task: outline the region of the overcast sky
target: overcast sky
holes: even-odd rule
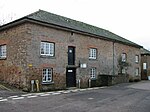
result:
[[[43,10],[60,15],[73,19],[87,23],[98,27],[103,28],[123,37],[136,43],[141,45],[150,50],[150,0],[0,0],[0,22],[9,22],[10,20],[14,20],[34,12],[40,9]]]

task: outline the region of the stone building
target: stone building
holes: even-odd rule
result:
[[[99,75],[111,75],[116,76],[119,74],[128,74],[129,78],[133,79],[140,78],[141,67],[140,66],[140,58],[141,60],[140,50],[141,46],[134,43],[111,32],[85,23],[81,22],[57,15],[44,11],[40,10],[36,12],[0,27],[0,80],[20,88],[25,88],[29,90],[31,89],[31,80],[34,80],[34,86],[36,86],[35,82],[39,82],[40,90],[64,89],[67,87],[77,87],[79,82],[81,87],[88,87],[88,83],[89,79],[93,80],[97,79]]]
[[[141,79],[143,80],[147,80],[148,78],[149,75],[150,77],[150,51],[146,49],[142,48],[141,51]]]

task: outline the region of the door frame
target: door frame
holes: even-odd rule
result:
[[[66,87],[76,87],[76,68],[66,68]],[[69,70],[71,71],[69,72]],[[71,74],[71,73],[73,73]],[[70,75],[72,75],[70,76]],[[72,77],[71,77],[72,76]]]

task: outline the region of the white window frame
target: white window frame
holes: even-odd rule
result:
[[[127,54],[126,53],[122,53],[121,56],[121,58],[122,62],[126,62],[127,60]]]
[[[138,63],[139,63],[139,55],[136,55],[135,58],[135,62]]]
[[[96,67],[95,69],[94,67],[90,69],[90,78],[92,79],[96,79]]]
[[[135,71],[135,75],[138,76],[139,76],[139,68],[136,68]]]
[[[6,58],[6,52],[7,48],[6,50],[6,45],[0,45],[0,58]]]
[[[53,57],[55,53],[55,47],[54,49],[55,45],[55,44],[51,42],[41,42],[40,53],[42,56],[49,56]]]
[[[49,83],[53,81],[53,69],[51,68],[44,68],[42,71],[42,83]]]
[[[143,63],[143,70],[146,70],[147,68],[147,63]]]
[[[89,59],[97,59],[97,49],[95,48],[90,48],[89,51]]]
[[[122,70],[122,74],[126,74],[126,69],[124,67]]]

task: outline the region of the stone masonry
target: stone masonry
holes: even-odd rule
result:
[[[71,34],[71,32],[61,30],[30,23],[26,23],[8,29],[4,31],[1,31],[0,36],[0,45],[7,44],[7,59],[1,60],[0,61],[1,80],[21,88],[26,88],[30,89],[30,80],[39,80],[40,84],[40,89],[64,89],[66,86],[66,77],[67,57],[67,52],[68,46],[74,46],[76,50],[76,54],[75,65],[78,66],[76,76],[77,79],[81,79],[84,86],[88,86],[88,79],[90,78],[89,71],[91,67],[97,67],[97,75],[101,74],[116,75],[118,74],[118,59],[122,53],[127,53],[127,61],[132,65],[128,68],[127,72],[130,76],[135,78],[135,68],[138,67],[140,68],[140,63],[138,64],[135,63],[135,55],[140,55],[140,50],[134,47],[122,44],[104,40],[89,36],[76,33]],[[40,42],[42,41],[55,42],[55,57],[49,58],[40,56]],[[44,67],[49,67],[53,68],[53,75],[54,83],[49,85],[41,85],[42,73],[42,68],[46,68]],[[89,48],[98,48],[98,58],[95,60],[89,60],[88,56],[89,54]],[[79,67],[79,63],[87,63],[87,68],[83,69]],[[113,63],[113,54],[114,56],[114,66]]]
[[[76,80],[81,80],[81,87],[88,87],[88,81],[90,78],[90,73],[89,75],[90,68],[95,67],[96,69],[96,78],[99,75],[119,75],[119,70],[118,61],[122,53],[127,53],[127,61],[130,65],[126,71],[130,78],[136,79],[140,79],[140,73],[137,77],[135,74],[135,69],[139,67],[139,74],[141,70],[140,66],[140,62],[135,64],[135,56],[138,55],[140,60],[140,48],[115,41],[107,40],[103,39],[103,37],[99,37],[90,36],[86,34],[83,34],[79,32],[69,31],[62,29],[39,24],[30,22],[24,22],[17,25],[13,25],[13,26],[3,30],[0,30],[0,45],[7,45],[7,59],[0,59],[0,80],[11,85],[27,90],[31,91],[31,80],[38,80],[39,82],[40,90],[42,91],[58,89],[66,89],[66,69],[68,65],[68,46],[72,46],[75,47],[75,56],[76,76]],[[40,55],[40,45],[41,41],[52,42],[55,44],[55,57],[44,57]],[[53,68],[53,83],[49,84],[42,84],[42,68]],[[89,48],[97,48],[97,60],[89,60]],[[84,63],[88,66],[85,68],[81,68],[79,64]],[[78,83],[76,86],[78,87]]]

